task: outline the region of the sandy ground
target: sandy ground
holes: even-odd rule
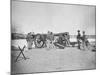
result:
[[[49,49],[45,48],[39,49],[33,49],[29,50],[25,49],[24,53],[27,59],[25,61],[22,57],[22,56],[19,57],[17,62],[15,62],[16,57],[19,53],[19,51],[13,51],[12,49],[11,53],[12,51],[12,72],[17,73],[29,73],[44,72],[59,71],[65,71],[74,70],[95,69],[96,67],[96,53],[91,51],[92,50],[80,50],[75,47],[74,48],[72,47],[67,47],[64,49]]]

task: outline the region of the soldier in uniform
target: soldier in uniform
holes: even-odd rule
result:
[[[83,49],[88,46],[89,43],[87,38],[85,34],[85,31],[83,31],[82,42]]]
[[[51,48],[53,45],[54,36],[52,32],[48,31],[46,41],[47,48]]]
[[[28,33],[26,38],[27,44],[28,49],[32,49],[32,47],[34,39],[33,34],[35,33],[30,33],[32,32]]]
[[[61,34],[60,34],[59,38],[57,40],[54,44],[56,46],[61,49],[64,49],[66,44],[64,43],[66,43],[65,40],[64,36]]]
[[[81,38],[80,30],[76,31],[78,32],[77,39],[78,45],[78,49],[80,49],[81,40],[80,42]]]
[[[69,33],[68,33],[64,35],[66,42],[66,46],[70,46],[70,38]]]

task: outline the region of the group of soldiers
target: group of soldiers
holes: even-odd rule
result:
[[[56,35],[52,32],[48,31],[46,35],[40,34],[34,34],[34,32],[32,32],[28,33],[26,38],[27,42],[27,45],[28,49],[32,49],[33,43],[35,46],[35,48],[44,48],[42,47],[52,48],[56,47],[57,48],[63,49],[67,46],[68,46],[72,45],[70,43],[70,38],[69,33],[65,34],[64,33],[57,35],[59,36],[54,36]],[[78,31],[77,38],[78,49],[81,49],[81,45],[84,49],[87,45],[88,46],[89,43],[85,34],[85,31],[81,32],[84,34],[82,36],[79,29]]]
[[[65,48],[66,44],[68,47],[70,44],[68,33],[67,35],[61,34],[58,35],[60,36],[55,36],[53,32],[48,31],[48,33],[46,35],[40,34],[35,35],[33,32],[28,33],[26,38],[27,42],[28,49],[32,49],[32,45],[35,44],[35,47],[42,48],[43,47],[52,48],[56,47],[61,48]]]
[[[82,36],[79,29],[77,32],[78,32],[77,38],[78,48],[79,49],[81,49],[81,45],[82,46],[84,50],[86,46],[87,47],[89,44],[89,42],[86,35],[85,36],[85,31],[81,32],[84,34]]]

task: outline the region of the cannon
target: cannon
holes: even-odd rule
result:
[[[48,34],[36,34],[34,39],[34,43],[36,48],[41,48],[46,47],[47,35]],[[69,33],[67,32],[63,33],[60,33],[54,34],[54,38],[57,37],[59,38],[62,34],[63,40],[60,41],[56,39],[55,38],[56,42],[58,41],[62,43],[59,44],[62,44],[65,48],[66,46],[66,41],[69,41],[67,40],[66,39],[65,35],[67,35],[68,40],[69,38]],[[53,39],[53,41],[54,41],[54,40]]]
[[[46,44],[47,40],[47,35],[49,34],[41,34],[37,33],[39,34],[33,34],[29,36],[33,36],[35,48],[43,48],[47,46],[47,42]],[[68,38],[69,40],[69,33],[67,32],[63,32],[65,33],[59,33],[53,34],[54,38],[57,37],[59,38],[61,36],[64,38],[62,40],[58,39],[55,39],[51,40],[55,42],[54,43],[56,42],[56,44],[59,40],[61,46],[62,44],[65,48],[66,46],[66,41],[69,41],[65,39]],[[67,36],[68,37],[65,36],[66,34]],[[53,45],[57,46],[55,44]],[[55,41],[55,40],[56,40],[56,41]]]

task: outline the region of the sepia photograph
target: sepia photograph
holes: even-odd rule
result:
[[[58,3],[42,2],[30,1],[26,1],[20,0],[22,1],[15,0],[11,0],[11,73],[12,75],[21,74],[27,74],[56,72],[78,71],[81,70],[95,70],[96,68],[96,6],[94,5],[86,5],[76,4]]]

